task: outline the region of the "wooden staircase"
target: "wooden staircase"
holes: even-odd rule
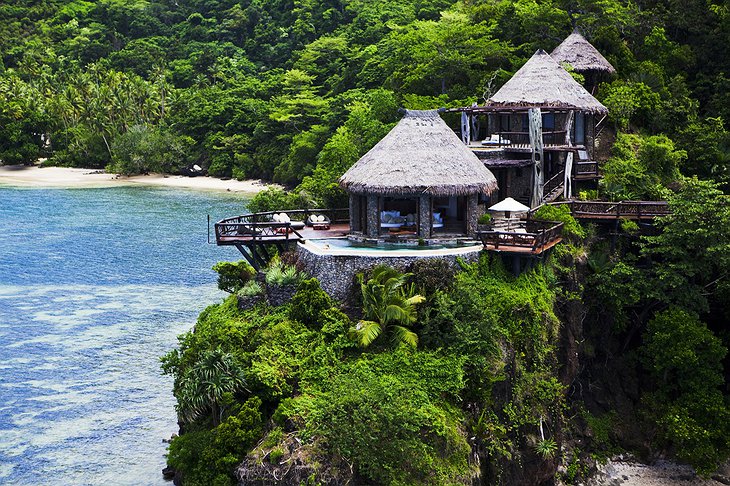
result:
[[[562,170],[546,181],[543,187],[543,197],[541,203],[543,204],[555,201],[559,197],[563,194],[565,171]]]

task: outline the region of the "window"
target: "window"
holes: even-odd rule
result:
[[[581,112],[575,112],[574,129],[574,143],[580,145],[585,144],[585,114]]]
[[[553,131],[555,128],[555,114],[553,113],[546,113],[542,115],[542,119],[543,129],[545,131]]]

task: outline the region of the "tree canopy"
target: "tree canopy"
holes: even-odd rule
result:
[[[576,25],[618,70],[617,77],[602,84],[597,95],[611,110],[611,119],[621,130],[665,136],[687,155],[678,168],[686,174],[727,182],[730,61],[721,49],[730,39],[730,9],[723,3],[634,2],[573,0],[470,2],[447,0],[366,1],[300,0],[199,0],[175,4],[159,0],[45,1],[13,0],[0,6],[0,156],[2,163],[30,163],[45,157],[52,164],[107,168],[119,172],[176,171],[196,163],[217,176],[268,179],[310,192],[320,203],[338,200],[332,183],[389,128],[397,116],[396,107],[429,108],[470,104],[495,91],[538,48],[552,50]]]

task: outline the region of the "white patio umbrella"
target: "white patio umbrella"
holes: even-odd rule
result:
[[[501,212],[505,212],[507,214],[514,212],[515,213],[526,212],[530,210],[529,207],[510,197],[509,197],[488,208],[489,211]]]

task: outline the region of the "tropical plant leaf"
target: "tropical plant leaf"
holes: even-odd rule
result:
[[[369,345],[382,333],[382,327],[378,322],[365,320],[360,320],[355,328],[355,332],[358,339],[359,344],[364,347]]]

